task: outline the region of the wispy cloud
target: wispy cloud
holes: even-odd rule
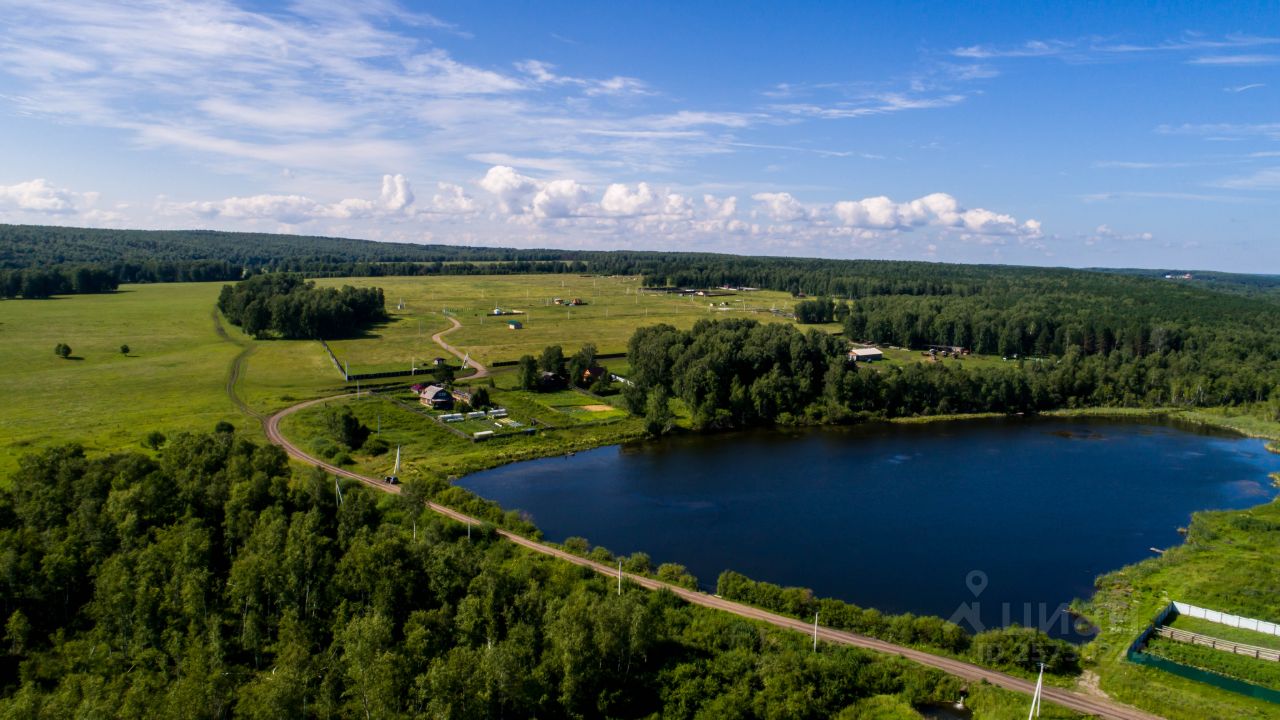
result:
[[[1267,86],[1263,83],[1251,83],[1249,84],[1234,86],[1229,86],[1224,88],[1224,92],[1239,93]]]
[[[1248,190],[1269,190],[1280,189],[1280,166],[1261,169],[1247,175],[1220,179],[1211,184],[1217,187]]]
[[[1177,53],[1234,50],[1280,45],[1280,38],[1267,36],[1229,35],[1217,39],[1197,34],[1188,34],[1182,37],[1153,43],[1126,43],[1104,38],[1091,37],[1072,39],[1041,39],[1028,41],[1019,45],[974,45],[955,48],[949,52],[954,57],[981,60],[1054,57],[1076,60],[1095,60],[1100,58],[1159,53]],[[1251,54],[1201,56],[1187,61],[1194,64],[1264,64],[1276,61],[1272,55]]]
[[[1155,162],[1133,161],[1099,161],[1094,163],[1092,167],[1106,169],[1161,169],[1182,168],[1196,165],[1199,163],[1185,162],[1163,161]]]
[[[1089,203],[1131,199],[1148,199],[1210,202],[1234,204],[1247,203],[1252,201],[1248,198],[1232,195],[1222,195],[1199,193],[1156,191],[1120,191],[1118,192],[1103,192],[1086,194],[1081,196],[1082,200]]]
[[[1164,124],[1156,127],[1156,133],[1168,135],[1189,135],[1209,137],[1234,138],[1258,137],[1276,140],[1280,140],[1280,123],[1219,123],[1197,124],[1185,123],[1176,125],[1172,124]]]
[[[1010,58],[1044,57],[1058,55],[1073,49],[1073,43],[1057,40],[1032,40],[1018,46],[1000,47],[977,45],[956,48],[951,51],[952,56],[973,59],[987,59]]]
[[[1270,65],[1280,63],[1280,55],[1262,54],[1241,54],[1239,55],[1215,55],[1198,57],[1188,60],[1188,64],[1199,65],[1234,66]]]
[[[912,96],[900,93],[882,93],[868,96],[859,100],[837,102],[829,105],[822,105],[803,103],[779,104],[770,106],[775,111],[798,116],[826,119],[848,119],[913,110],[950,107],[963,102],[967,96],[957,93],[934,96]]]

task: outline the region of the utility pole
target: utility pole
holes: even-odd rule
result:
[[[1036,684],[1031,707],[1028,717],[1028,720],[1039,717],[1042,699],[1043,683],[1043,677],[1045,664],[1040,662],[1040,667],[1039,676]]]
[[[618,562],[617,585],[617,592],[620,597],[622,590],[622,562],[620,559]]]
[[[818,612],[815,612],[814,626],[813,637],[813,652],[817,652],[818,632]]]

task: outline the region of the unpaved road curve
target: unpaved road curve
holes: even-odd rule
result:
[[[1005,689],[1031,695],[1034,691],[1034,682],[964,662],[897,645],[862,635],[821,627],[817,635],[825,641],[895,655],[973,682],[984,681]],[[726,612],[804,634],[813,634],[812,624],[697,591],[693,591],[650,578],[624,574],[628,581],[652,590],[666,589],[693,604]],[[303,402],[268,417],[264,425],[268,439],[299,461],[318,467],[331,474],[357,481],[384,492],[399,494],[402,488],[336,466],[314,457],[293,445],[279,430],[280,420],[295,412],[332,400],[355,396],[348,394]],[[1042,695],[1049,701],[1078,712],[1110,720],[1162,720],[1158,716],[1105,699],[1070,690],[1046,686]],[[527,549],[587,568],[606,576],[617,577],[617,568],[606,566],[499,528],[496,532],[506,539]],[[481,525],[480,520],[435,503],[427,503],[433,511],[461,523]]]
[[[457,319],[451,316],[445,316],[452,323],[452,327],[432,335],[432,340],[448,352],[460,359],[466,358],[466,364],[474,370],[473,374],[464,378],[469,380],[488,377],[490,371],[477,361],[469,357],[462,351],[448,343],[442,337],[459,329],[462,325]]]

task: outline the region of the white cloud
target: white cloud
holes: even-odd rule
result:
[[[1249,90],[1261,88],[1267,86],[1263,83],[1250,83],[1248,84],[1224,87],[1224,92],[1237,93],[1244,92]]]
[[[587,189],[572,179],[560,179],[547,182],[534,197],[532,204],[532,212],[535,217],[543,219],[559,219],[573,217],[587,200],[588,193]]]
[[[885,196],[878,196],[855,201],[840,201],[832,209],[838,221],[848,227],[895,231],[903,231],[926,225],[985,236],[1017,236],[1025,238],[1038,238],[1042,235],[1040,222],[1032,219],[1020,224],[1013,216],[981,208],[964,209],[954,197],[945,193],[934,193],[908,202],[898,203]]]
[[[490,168],[479,182],[480,187],[496,197],[502,212],[510,214],[524,211],[522,207],[524,199],[537,190],[539,186],[537,181],[532,178],[519,174],[515,169],[509,166],[495,166]]]
[[[644,95],[652,93],[644,82],[636,78],[617,76],[604,79],[593,79],[560,75],[556,73],[554,65],[539,60],[526,60],[516,63],[517,69],[526,74],[537,84],[555,86],[571,86],[581,88],[586,95]]]
[[[1169,135],[1197,135],[1211,138],[1218,137],[1234,138],[1253,137],[1262,137],[1274,140],[1280,140],[1280,123],[1211,123],[1203,124],[1159,125],[1156,129],[1157,133]]]
[[[811,217],[811,211],[795,199],[790,193],[782,192],[774,192],[772,193],[756,193],[751,197],[763,206],[764,211],[770,219],[780,222],[793,222]]]
[[[44,214],[68,214],[83,210],[93,205],[97,199],[97,193],[78,193],[65,188],[55,187],[42,177],[8,186],[0,186],[0,210],[8,210]]]
[[[657,211],[661,204],[661,200],[651,189],[647,183],[640,182],[634,190],[624,184],[611,184],[606,190],[601,201],[601,207],[606,213],[622,216],[630,216],[642,214],[651,214]]]
[[[479,210],[479,206],[475,200],[467,194],[463,187],[454,183],[439,182],[437,186],[437,191],[433,196],[430,211],[436,213],[456,215],[465,215],[474,213]]]
[[[389,218],[409,215],[414,198],[409,182],[403,175],[384,175],[382,181],[380,197],[377,201],[360,198],[348,198],[329,203],[320,202],[307,196],[296,194],[264,194],[232,197],[221,200],[162,204],[161,211],[166,214],[191,214],[208,219],[223,219],[253,221],[266,221],[294,225],[328,219],[345,220],[367,218]]]
[[[1008,48],[996,48],[988,46],[977,45],[953,49],[951,54],[957,57],[976,59],[1040,57],[1059,55],[1071,48],[1071,44],[1056,40],[1044,41],[1035,40],[1027,42],[1020,46]]]
[[[384,175],[382,182],[381,199],[383,207],[391,211],[402,211],[414,202],[414,196],[409,183],[402,174]]]
[[[1106,224],[1101,224],[1095,230],[1084,237],[1084,244],[1091,246],[1121,242],[1150,241],[1154,239],[1154,235],[1150,232],[1122,233],[1116,231]]]
[[[1200,65],[1239,66],[1267,65],[1280,63],[1280,55],[1249,54],[1245,55],[1222,55],[1202,56],[1189,60],[1187,64]]]
[[[1263,168],[1249,175],[1222,179],[1213,183],[1214,186],[1234,189],[1259,190],[1280,189],[1280,167]]]

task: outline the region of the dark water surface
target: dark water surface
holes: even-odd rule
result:
[[[885,611],[940,615],[976,630],[1016,622],[1069,636],[1057,611],[1073,598],[1090,596],[1095,576],[1147,557],[1182,540],[1177,532],[1195,510],[1250,507],[1275,495],[1267,474],[1280,468],[1280,456],[1266,452],[1261,441],[1173,427],[1116,421],[1014,419],[796,432],[755,432],[607,447],[566,457],[519,463],[465,477],[458,484],[509,509],[526,510],[551,541],[580,535],[619,554],[645,550],[655,561],[684,563],[711,590],[720,571],[731,568],[759,580],[813,588],[817,593]]]

